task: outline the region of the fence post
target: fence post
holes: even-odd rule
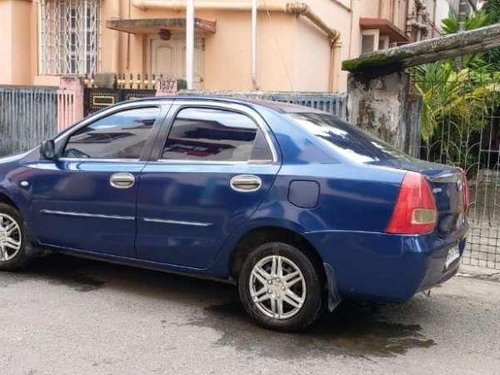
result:
[[[78,78],[72,77],[61,77],[59,88],[57,92],[58,99],[57,104],[57,120],[58,130],[60,131],[70,126],[84,117],[84,87]]]

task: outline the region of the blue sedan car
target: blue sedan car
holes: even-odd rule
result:
[[[28,153],[0,159],[0,270],[15,270],[22,266],[32,251],[42,248],[107,261],[234,282],[247,312],[258,323],[268,328],[286,331],[300,330],[311,324],[326,308],[333,310],[343,298],[401,302],[448,279],[457,272],[468,226],[466,218],[468,195],[464,173],[458,168],[424,162],[412,158],[330,114],[308,108],[270,102],[187,97],[145,99],[118,104],[89,117]]]

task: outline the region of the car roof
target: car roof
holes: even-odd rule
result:
[[[182,96],[147,97],[133,100],[129,102],[154,101],[188,100],[191,101],[212,101],[220,103],[232,103],[246,105],[254,108],[259,107],[263,107],[282,113],[312,113],[310,112],[324,113],[316,109],[295,104],[275,101],[251,98],[237,98],[221,96],[194,96],[184,95]]]

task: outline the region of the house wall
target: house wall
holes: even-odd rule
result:
[[[445,18],[447,18],[450,14],[451,9],[450,3],[446,0],[436,0],[436,5],[435,22],[437,27],[440,28],[441,26],[441,21]]]
[[[372,18],[379,18],[380,0],[358,0],[363,9],[363,17]]]
[[[405,30],[407,17],[407,6],[409,7],[413,6],[414,0],[358,0],[362,17],[371,18],[383,18],[390,21],[401,30]]]
[[[359,26],[361,16],[365,17],[366,8],[364,2],[367,0],[353,0],[351,6],[351,13],[349,34],[349,38],[344,38],[346,46],[345,48],[347,51],[342,54],[342,60],[348,59],[360,56],[361,52],[361,30]],[[342,72],[345,78],[345,82],[347,82],[347,76],[346,72]],[[369,2],[371,8],[373,6],[373,2]]]
[[[32,35],[31,33],[32,29],[30,21],[32,8],[30,1],[20,0],[16,1],[0,1],[0,82],[7,84],[14,84],[27,85],[32,83],[31,45]],[[29,22],[21,22],[25,20]]]
[[[3,20],[0,23],[0,66],[3,66],[0,70],[0,82],[7,84],[11,84],[13,79],[12,74],[12,47],[13,42],[12,33],[12,4],[9,2],[0,2],[0,20]]]
[[[258,18],[257,57],[257,90],[290,90],[323,91],[328,89],[330,70],[330,47],[329,40],[323,32],[303,18],[277,11],[259,11]],[[233,90],[250,90],[254,89],[251,79],[251,14],[249,9],[236,11],[224,10],[196,9],[196,17],[217,21],[217,33],[205,35],[205,74],[204,89]],[[132,6],[129,13],[128,7],[120,7],[115,3],[109,1],[104,4],[101,15],[103,24],[101,40],[104,47],[101,56],[101,71],[105,72],[148,73],[146,62],[147,49],[146,36],[131,34],[129,42],[126,34],[107,29],[104,25],[105,20],[115,17],[132,18],[152,18],[185,17],[184,9],[142,9]],[[352,0],[314,0],[309,2],[311,9],[325,20],[330,26],[339,30],[346,41],[342,43],[342,58],[349,58],[349,51],[351,30],[349,6]],[[338,68],[335,75],[339,80],[339,90],[346,89],[347,75]],[[284,8],[287,1],[267,2],[266,5],[280,5]],[[121,58],[115,59],[117,53]]]
[[[293,71],[291,70],[293,89],[299,91],[329,91],[329,72],[331,68],[331,48],[328,39],[323,33],[317,32],[316,27],[308,21],[304,19],[299,19],[295,28],[295,38]]]
[[[232,11],[196,10],[196,17],[211,20],[217,20],[217,32],[204,34],[205,42],[205,63],[204,88],[210,90],[214,89],[225,90],[252,90],[251,71],[251,34],[250,11]],[[293,65],[292,54],[295,41],[289,36],[294,34],[295,20],[293,16],[277,12],[272,12],[269,18],[266,12],[259,12],[258,19],[257,56],[258,88],[262,90],[291,90],[286,70],[291,70]],[[102,61],[101,72],[114,72],[147,74],[149,69],[146,63],[148,51],[147,36],[130,34],[130,43],[126,34],[107,29],[103,25],[102,44],[109,46],[101,55]],[[185,17],[184,10],[143,10],[132,7],[130,18],[154,18]],[[118,10],[109,6],[103,9],[102,19],[111,19],[113,12],[120,14]],[[120,56],[115,64],[114,53]],[[119,47],[114,46],[117,38]]]
[[[335,57],[332,61],[330,43],[324,33],[304,17],[299,17],[279,11],[259,11],[258,20],[257,55],[257,87],[253,86],[251,79],[251,19],[249,5],[245,10],[196,9],[196,17],[217,21],[217,33],[205,35],[205,61],[204,90],[277,90],[328,91],[331,71],[336,82],[335,86],[338,91],[345,91],[347,86],[347,73],[340,70],[340,61],[359,56],[361,42],[360,17],[377,17],[390,0],[310,0],[306,3],[330,27],[339,31],[341,35]],[[59,76],[38,75],[38,12],[39,0],[0,0],[0,61],[5,68],[0,71],[0,83],[50,85],[59,85]],[[111,72],[123,74],[148,74],[147,59],[148,48],[146,35],[123,33],[106,28],[106,21],[115,18],[181,18],[186,15],[183,7],[164,9],[139,8],[133,5],[134,0],[102,0],[101,25],[100,72]],[[290,0],[267,0],[265,5],[284,8]],[[210,0],[215,4],[235,2],[227,0]],[[399,6],[407,2],[402,0],[392,0]]]
[[[347,73],[341,70],[339,65],[342,60],[359,55],[359,47],[352,48],[352,43],[359,44],[360,37],[359,30],[358,0],[346,0],[342,1],[326,0],[313,0],[309,2],[312,9],[332,28],[340,32],[340,39],[332,57],[330,43],[326,35],[308,20],[304,18],[298,18],[295,37],[294,64],[294,89],[301,91],[329,91],[330,74],[333,74],[335,91],[345,91],[347,86]],[[357,21],[356,25],[352,24]]]

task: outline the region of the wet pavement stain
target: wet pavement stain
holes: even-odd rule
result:
[[[391,357],[403,354],[414,348],[428,348],[436,344],[434,340],[425,338],[421,331],[421,326],[414,324],[406,324],[390,322],[381,315],[379,305],[357,302],[344,302],[333,314],[327,314],[311,327],[304,332],[291,334],[274,332],[258,327],[248,318],[241,304],[236,301],[221,305],[216,305],[206,308],[204,318],[190,321],[190,325],[213,328],[223,334],[217,342],[218,345],[228,345],[240,350],[278,359],[297,359],[311,357],[335,355],[350,356],[363,358],[380,357]]]
[[[29,263],[21,273],[17,275],[18,279],[23,277],[27,280],[31,278],[44,279],[50,283],[56,285],[65,285],[79,292],[87,292],[99,289],[106,283],[88,274],[88,271],[93,261],[61,255],[50,255],[33,260]]]
[[[379,305],[364,303],[345,302],[332,314],[328,314],[306,331],[298,334],[287,334],[274,332],[258,327],[247,315],[238,299],[236,289],[232,286],[218,283],[134,268],[120,266],[69,256],[55,254],[37,259],[29,263],[24,271],[16,274],[8,273],[0,273],[0,287],[7,287],[11,284],[32,280],[41,280],[52,284],[67,286],[78,292],[89,292],[105,286],[157,300],[173,301],[194,306],[205,307],[202,316],[198,314],[186,323],[181,324],[215,329],[222,335],[217,341],[217,345],[230,346],[250,354],[282,359],[295,359],[339,355],[371,359],[401,355],[414,348],[428,348],[435,345],[434,341],[425,337],[419,325],[396,322],[398,318],[407,321],[421,321],[425,319],[426,305],[418,301],[407,307]],[[164,319],[161,323],[162,329],[168,329],[169,323]]]
[[[21,271],[12,273],[8,272],[0,272],[0,287],[7,287],[15,283],[27,282],[32,280],[43,281],[56,285],[65,285],[79,292],[86,292],[96,290],[103,287],[123,291],[130,294],[162,300],[173,299],[204,306],[210,301],[225,300],[228,295],[232,297],[233,286],[217,282],[145,269],[138,267],[133,267],[61,254],[52,254],[32,259]]]

